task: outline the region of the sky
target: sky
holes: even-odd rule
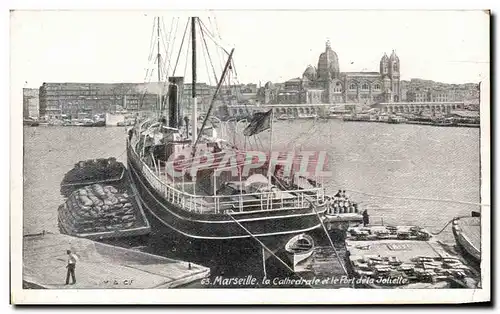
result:
[[[148,61],[154,16],[161,16],[165,29],[165,41],[170,32],[170,53],[165,52],[166,45],[162,45],[162,55],[170,60],[173,67],[188,16],[198,16],[212,33],[221,37],[216,40],[228,51],[235,47],[234,58],[238,83],[281,82],[300,76],[309,64],[317,66],[318,57],[325,49],[325,40],[330,40],[332,48],[339,56],[340,71],[378,71],[381,57],[394,51],[400,57],[401,79],[421,78],[450,83],[478,82],[489,76],[489,16],[481,11],[191,11],[12,11],[10,24],[11,44],[11,84],[37,88],[44,82],[147,82],[146,69],[155,65]],[[215,84],[213,75],[201,52],[202,42],[198,34],[198,81]],[[209,47],[218,75],[220,75],[225,58],[210,40]],[[186,56],[182,53],[176,75],[186,75],[186,81],[191,82],[190,67],[185,67]]]

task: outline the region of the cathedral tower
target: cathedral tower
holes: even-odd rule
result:
[[[389,75],[389,58],[385,52],[384,55],[381,59],[380,64],[380,73],[382,77]]]
[[[397,102],[401,100],[400,93],[400,63],[399,59],[394,50],[393,50],[391,55],[389,59],[389,76],[391,80],[391,88],[393,96],[393,101]]]

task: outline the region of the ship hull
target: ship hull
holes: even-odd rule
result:
[[[133,183],[143,207],[163,225],[188,238],[206,240],[225,240],[242,239],[256,237],[271,237],[285,235],[291,235],[304,232],[318,228],[320,224],[318,215],[325,211],[324,207],[314,209],[308,208],[241,213],[221,214],[204,214],[187,211],[165,200],[150,184],[137,165],[128,158],[128,166]]]
[[[457,244],[460,249],[464,254],[467,259],[476,264],[480,264],[481,258],[481,253],[478,247],[475,246],[462,229],[458,226],[458,219],[453,222],[452,230]]]

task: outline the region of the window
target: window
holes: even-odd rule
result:
[[[334,92],[342,92],[342,84],[341,86],[340,82],[337,82],[334,87]]]
[[[380,90],[381,86],[380,88],[380,83],[379,85],[378,83],[374,85],[374,89],[376,90]]]
[[[362,90],[369,90],[369,88],[368,84],[364,83],[362,86]]]
[[[356,90],[357,88],[356,84],[352,83],[349,85],[349,89],[352,90]]]

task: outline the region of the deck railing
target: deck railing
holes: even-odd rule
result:
[[[281,190],[256,193],[249,193],[233,195],[195,195],[178,189],[160,180],[153,170],[140,160],[139,156],[130,148],[128,156],[135,165],[142,170],[143,176],[153,188],[169,202],[178,206],[188,211],[200,213],[210,213],[215,214],[229,212],[233,214],[277,210],[283,210],[304,208],[309,207],[311,203],[322,203],[324,200],[323,188],[302,189],[281,191]]]

